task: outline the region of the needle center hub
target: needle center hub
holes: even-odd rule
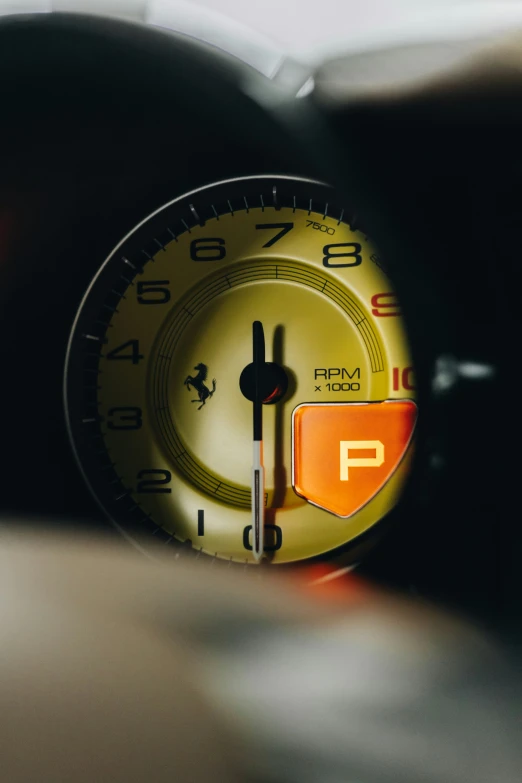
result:
[[[275,363],[271,362],[264,362],[260,368],[259,378],[261,397],[263,404],[274,404],[284,397],[288,388],[288,377],[284,369]],[[252,402],[255,402],[255,383],[254,364],[250,363],[245,367],[241,373],[239,381],[240,390],[245,398]]]

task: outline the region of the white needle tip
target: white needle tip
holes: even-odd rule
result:
[[[252,549],[254,558],[256,562],[260,562],[264,553],[264,469],[262,465],[262,441],[254,441],[254,447],[252,477]]]

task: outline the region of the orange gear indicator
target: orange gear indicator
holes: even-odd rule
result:
[[[361,509],[384,487],[399,465],[407,450],[412,438],[417,417],[417,406],[412,400],[389,400],[375,403],[314,403],[300,405],[293,412],[292,482],[295,492],[311,503],[341,517],[350,517]]]

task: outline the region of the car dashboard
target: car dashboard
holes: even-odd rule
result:
[[[518,416],[515,402],[520,325],[517,246],[520,215],[519,149],[522,83],[516,45],[488,41],[447,69],[420,79],[370,87],[353,76],[373,69],[381,77],[400,50],[331,59],[312,73],[287,61],[271,79],[235,58],[190,37],[115,19],[57,13],[6,17],[0,21],[0,90],[3,115],[0,151],[0,217],[3,450],[2,513],[5,530],[59,528],[72,537],[87,530],[148,550],[148,542],[173,549],[173,557],[191,556],[249,568],[256,559],[255,518],[250,525],[250,496],[232,489],[220,498],[218,482],[205,490],[202,461],[208,459],[212,476],[246,460],[227,430],[235,409],[243,405],[250,459],[250,408],[258,403],[256,366],[267,384],[263,422],[278,426],[277,400],[302,387],[297,365],[276,356],[285,316],[304,337],[298,355],[313,354],[316,341],[329,358],[314,365],[314,386],[285,407],[295,441],[299,433],[296,410],[310,416],[348,400],[404,403],[414,399],[419,418],[408,426],[397,462],[409,461],[392,495],[345,538],[327,538],[329,505],[293,478],[294,527],[279,527],[276,512],[265,515],[266,571],[277,566],[285,545],[289,554],[281,569],[329,565],[342,572],[355,567],[371,580],[466,612],[502,631],[517,635],[522,585],[518,567],[522,538],[518,522]],[[205,451],[195,468],[178,468],[181,490],[170,492],[172,473],[152,447],[146,463],[126,431],[143,437],[152,393],[148,386],[139,405],[126,372],[143,369],[148,326],[139,337],[110,320],[115,310],[132,330],[148,318],[162,321],[161,307],[184,308],[217,280],[226,251],[232,260],[223,273],[232,292],[240,259],[247,258],[252,278],[230,306],[229,326],[216,326],[211,308],[200,317],[199,337],[163,337],[151,326],[150,347],[159,362],[167,350],[185,355],[174,395],[196,423],[216,417],[217,444],[199,443],[211,426],[194,432],[178,421],[179,443]],[[359,329],[367,354],[354,342],[341,363],[328,353],[344,328],[337,319],[346,293],[335,294],[312,315],[317,290],[334,292],[334,279],[366,263],[373,279],[350,287],[351,303],[375,317],[375,338]],[[93,477],[93,452],[119,451],[143,494],[146,519],[125,524]],[[186,495],[188,484],[204,496],[218,492],[215,508],[236,520],[239,534],[195,547],[195,536],[208,536],[214,513],[193,504],[182,535],[163,530],[164,503]],[[75,379],[92,373],[94,390],[111,327],[120,337],[109,345],[105,379],[124,392],[101,413],[94,394],[91,413]],[[280,299],[269,287],[262,305],[250,297],[263,286],[251,237],[267,250],[259,265],[281,263],[273,274],[298,290],[295,308],[285,287]],[[195,276],[170,286],[160,255],[186,240]],[[249,344],[258,306],[276,379],[270,381],[254,326],[254,357],[219,356],[226,346]],[[380,350],[389,375],[389,390],[358,383],[367,361],[377,370]],[[75,422],[97,426],[101,415],[107,427],[85,454]],[[318,269],[280,249],[295,236],[296,248],[317,247]],[[342,520],[372,504],[375,486],[358,505],[338,511]],[[116,259],[127,276],[110,301]],[[390,332],[400,302],[405,332]],[[248,228],[247,250],[229,250]],[[380,468],[374,446],[361,459]],[[97,333],[94,325],[103,306],[109,314]],[[294,494],[308,498],[312,511],[295,504]],[[75,354],[78,334],[92,342]],[[129,497],[128,481],[110,496]],[[296,447],[285,434],[296,474]],[[419,51],[408,52],[413,72]],[[348,455],[346,471],[359,469]]]

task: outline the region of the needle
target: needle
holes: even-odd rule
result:
[[[261,321],[253,321],[253,361],[254,383],[253,418],[253,458],[252,481],[252,510],[253,554],[257,563],[263,558],[264,549],[264,477],[262,431],[262,415],[263,399],[261,378],[265,363],[265,345],[263,327]]]

